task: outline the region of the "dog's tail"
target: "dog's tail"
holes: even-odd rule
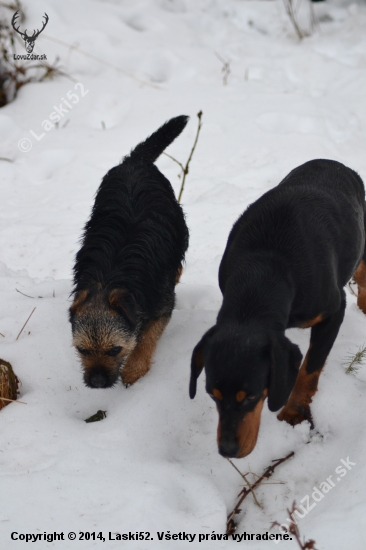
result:
[[[184,129],[190,117],[183,115],[173,118],[168,121],[143,142],[136,146],[136,147],[130,154],[128,158],[134,161],[137,160],[142,160],[153,163]]]

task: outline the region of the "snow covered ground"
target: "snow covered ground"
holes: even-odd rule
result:
[[[216,451],[217,412],[205,391],[202,375],[194,402],[188,398],[189,361],[192,349],[202,334],[213,323],[220,304],[217,271],[230,228],[245,207],[278,182],[295,166],[314,158],[331,158],[351,166],[366,180],[366,4],[332,0],[314,5],[321,29],[299,43],[280,0],[50,0],[25,2],[28,29],[36,28],[45,10],[49,16],[48,26],[36,42],[35,53],[45,53],[51,63],[57,54],[70,77],[23,87],[16,101],[0,110],[0,157],[13,161],[0,161],[0,357],[10,361],[22,382],[20,401],[0,411],[0,549],[23,549],[27,542],[10,540],[11,533],[65,533],[66,541],[31,543],[33,548],[119,548],[123,545],[142,550],[169,547],[230,548],[235,541],[211,541],[211,533],[224,533],[227,513],[233,508],[243,479]],[[67,314],[73,261],[82,227],[90,212],[94,194],[104,173],[167,119],[184,113],[191,116],[190,124],[167,152],[184,162],[195,138],[198,110],[203,109],[203,126],[182,199],[191,236],[185,271],[177,291],[177,309],[159,344],[151,372],[129,389],[93,390],[83,386],[79,363],[72,348]],[[282,483],[264,485],[256,491],[261,510],[249,495],[243,505],[237,533],[265,533],[273,521],[285,522],[294,499],[312,508],[299,522],[300,532],[323,550],[365,549],[366,479],[366,366],[354,376],[345,374],[344,361],[366,342],[366,319],[356,306],[355,297],[347,290],[348,310],[312,406],[317,432],[311,435],[307,423],[291,429],[265,407],[258,442],[251,456],[234,462],[242,471],[260,474],[272,461],[295,450],[295,458],[277,469],[274,478]],[[69,531],[104,533],[151,532],[152,541],[71,541],[66,538]],[[178,166],[163,155],[157,164],[178,192]],[[157,532],[197,534],[194,541],[158,541]],[[292,329],[290,336],[305,353],[310,331]],[[331,474],[334,485],[318,503],[312,494]],[[58,128],[41,124],[63,104],[64,113]],[[100,409],[107,411],[107,419],[89,425],[83,421]],[[227,86],[223,86],[222,64],[216,54],[231,62]],[[249,542],[254,550],[275,547],[272,541]],[[32,149],[22,153],[17,143],[25,138],[32,141]],[[277,548],[297,549],[295,541],[282,541]],[[17,335],[34,306],[36,310],[18,340]],[[342,460],[354,463],[339,476]],[[93,59],[55,40],[79,47]],[[209,541],[199,542],[199,534],[209,535]]]

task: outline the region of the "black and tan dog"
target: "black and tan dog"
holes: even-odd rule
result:
[[[123,383],[127,385],[135,382],[149,370],[156,344],[171,316],[175,300],[174,289],[179,280],[189,237],[183,212],[176,199],[171,185],[153,163],[163,151],[183,130],[188,120],[187,116],[179,116],[167,122],[144,142],[138,145],[120,164],[109,171],[104,178],[97,193],[91,216],[85,227],[81,248],[77,254],[74,270],[74,302],[70,308],[73,342],[80,356],[84,371],[84,380],[87,386],[95,388],[105,388],[113,386],[121,373]]]
[[[190,398],[195,396],[198,377],[204,366],[206,373],[206,390],[216,403],[219,415],[218,436],[219,452],[226,457],[244,457],[252,451],[256,443],[264,400],[268,396],[268,407],[272,412],[284,407],[277,417],[294,425],[306,419],[313,425],[310,409],[311,400],[317,389],[319,376],[335,340],[344,316],[346,301],[343,287],[354,274],[359,287],[359,306],[366,312],[365,228],[364,224],[365,192],[362,180],[354,171],[337,162],[328,160],[313,160],[295,169],[276,187],[268,192],[248,208],[233,226],[219,270],[219,284],[224,298],[215,325],[207,331],[193,351],[191,366]],[[311,328],[310,346],[300,369],[302,355],[298,347],[285,336],[285,330],[291,327]]]

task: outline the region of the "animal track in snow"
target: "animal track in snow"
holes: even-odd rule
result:
[[[184,0],[163,0],[161,4],[162,8],[168,11],[174,12],[177,13],[182,13],[186,12],[186,6]]]
[[[108,93],[100,96],[96,101],[90,116],[90,123],[92,128],[101,129],[103,128],[103,123],[105,128],[112,128],[120,124],[131,108],[131,101],[117,94]]]
[[[154,53],[147,56],[140,67],[139,71],[142,76],[146,78],[146,75],[153,83],[162,83],[168,81],[171,75],[172,71],[172,61],[167,54],[163,53]]]
[[[139,32],[152,31],[162,30],[163,26],[158,20],[147,15],[143,14],[136,13],[130,17],[125,20],[125,24],[134,30]]]
[[[269,133],[287,134],[288,133],[301,133],[305,134],[310,133],[318,133],[320,130],[318,121],[315,117],[295,114],[294,113],[274,112],[264,113],[257,118],[257,122],[263,130]]]

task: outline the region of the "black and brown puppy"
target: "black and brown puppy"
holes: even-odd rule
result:
[[[74,302],[70,308],[73,342],[81,358],[86,386],[94,388],[106,388],[115,385],[120,373],[124,384],[132,384],[149,370],[156,344],[171,316],[175,300],[174,289],[179,280],[189,237],[183,212],[176,199],[171,185],[153,163],[170,143],[182,132],[188,120],[187,116],[179,116],[167,122],[144,142],[138,145],[120,164],[109,171],[104,178],[97,193],[91,216],[85,227],[81,248],[77,254],[74,270]]]
[[[366,265],[363,259],[365,248],[365,228],[364,224],[365,192],[362,180],[354,171],[337,162],[328,160],[313,160],[295,169],[276,187],[268,192],[248,208],[235,224],[229,236],[227,245],[219,270],[219,283],[223,296],[223,303],[218,315],[216,325],[209,329],[193,351],[191,366],[190,397],[195,397],[197,379],[204,366],[206,373],[206,390],[216,403],[219,415],[218,436],[219,452],[226,457],[244,457],[252,451],[256,443],[264,400],[268,396],[268,408],[274,412],[286,405],[277,417],[294,425],[306,420],[312,421],[309,405],[317,389],[318,378],[337,335],[344,316],[346,302],[343,288],[354,273],[360,289],[366,296]],[[298,347],[285,336],[285,330],[291,327],[312,327],[309,349],[299,371],[302,355]]]

